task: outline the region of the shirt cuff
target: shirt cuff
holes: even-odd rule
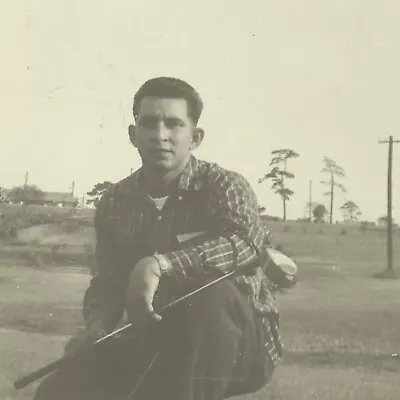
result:
[[[171,271],[173,267],[171,262],[168,258],[161,254],[154,254],[153,256],[157,261],[160,267],[161,275],[167,274]]]

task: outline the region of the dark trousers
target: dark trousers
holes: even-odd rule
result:
[[[159,354],[145,379],[133,397],[139,400],[218,400],[235,395],[257,391],[271,378],[273,367],[267,355],[260,321],[254,316],[253,309],[233,284],[229,282],[222,282],[167,311],[162,321],[142,330],[136,338],[115,338],[103,347],[99,348],[67,367],[50,375],[39,386],[34,400],[128,400],[130,393],[155,353]]]

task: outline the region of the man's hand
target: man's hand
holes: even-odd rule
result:
[[[161,274],[160,266],[156,258],[152,257],[146,257],[139,261],[131,274],[126,297],[126,307],[129,321],[131,322],[140,317],[151,316],[155,321],[160,321],[162,317],[155,313],[153,306],[153,300],[158,287]]]

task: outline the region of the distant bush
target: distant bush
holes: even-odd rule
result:
[[[374,229],[376,227],[375,223],[368,221],[361,221],[359,226],[361,231],[364,236],[366,232],[366,231],[372,229]]]
[[[282,221],[282,219],[278,217],[274,216],[266,215],[267,214],[262,214],[261,216],[261,220],[264,221],[269,221],[278,222]]]
[[[9,241],[16,238],[19,230],[39,225],[52,224],[61,224],[74,215],[70,212],[60,213],[52,212],[54,207],[53,208],[47,207],[42,207],[38,213],[38,207],[21,207],[17,208],[12,205],[11,207],[7,206],[2,208],[0,216],[0,239]],[[90,218],[85,216],[86,222],[77,222],[78,225],[86,224],[86,225],[90,224]],[[48,212],[43,212],[47,209]]]
[[[27,226],[26,221],[18,216],[12,215],[0,215],[0,239],[8,241],[16,238],[19,230]]]
[[[290,232],[291,228],[290,225],[285,225],[283,229],[283,232]]]
[[[78,221],[70,220],[65,220],[67,221],[63,221],[60,226],[61,226],[64,232],[68,233],[72,233],[76,232],[80,230],[80,225]]]
[[[25,260],[29,266],[36,268],[39,268],[43,266],[43,263],[41,255],[37,252],[32,250],[30,251],[29,251],[24,254],[25,258]]]
[[[1,224],[0,227],[0,239],[4,240],[8,240],[15,239],[17,236],[18,231],[15,225],[9,224]]]
[[[51,245],[51,251],[52,253],[56,253],[61,249],[61,245],[58,243],[56,244]]]
[[[68,218],[65,218],[61,221],[60,226],[66,233],[73,233],[78,231],[83,227],[89,227],[93,226],[93,218],[83,217],[72,217]]]
[[[32,226],[37,225],[41,225],[55,223],[60,221],[60,216],[55,215],[50,213],[48,214],[37,214],[31,213],[26,216],[26,220],[29,225]]]

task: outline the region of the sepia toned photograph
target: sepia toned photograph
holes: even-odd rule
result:
[[[315,0],[185,1],[3,0],[0,5],[0,106],[0,400],[399,400],[400,390],[400,3],[396,0]]]

